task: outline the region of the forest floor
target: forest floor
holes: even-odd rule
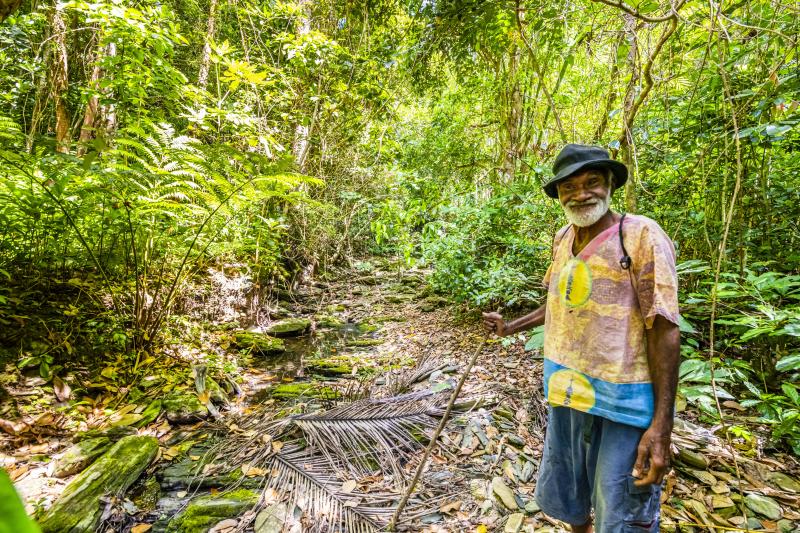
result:
[[[421,272],[378,271],[350,272],[336,280],[307,286],[273,306],[275,312],[312,319],[311,333],[285,341],[288,351],[279,356],[252,357],[250,366],[212,376],[229,391],[217,401],[195,391],[196,373],[204,354],[214,353],[223,360],[237,348],[230,342],[230,325],[217,324],[213,332],[200,335],[194,346],[175,346],[163,363],[142,361],[143,374],[117,390],[103,389],[100,382],[118,370],[113,364],[82,380],[88,397],[93,390],[96,398],[78,401],[66,391],[73,376],[50,390],[34,376],[21,374],[3,385],[9,394],[0,413],[4,434],[0,439],[0,458],[32,512],[52,506],[76,475],[54,476],[76,434],[114,438],[137,432],[158,439],[158,458],[123,495],[105,500],[102,531],[195,531],[174,521],[194,499],[216,497],[232,486],[263,487],[276,472],[255,466],[256,447],[279,453],[284,444],[265,436],[266,428],[279,417],[324,412],[343,400],[393,397],[399,390],[446,400],[470,356],[484,340],[477,321],[425,288]],[[509,345],[490,339],[468,377],[457,410],[443,432],[421,484],[415,506],[410,506],[403,529],[413,531],[563,531],[565,525],[544,515],[532,499],[544,435],[546,407],[542,397],[542,360],[536,351],[526,352],[519,342]],[[675,466],[663,485],[662,531],[800,531],[800,465],[795,457],[720,438],[720,427],[699,423],[700,414],[690,406],[678,415],[674,437]],[[301,497],[284,502],[283,526],[272,528],[256,515],[214,515],[199,531],[300,531],[310,526],[308,500]],[[345,473],[331,478],[339,498],[357,497],[343,505],[356,510],[379,494],[400,494],[389,473],[358,476]],[[166,389],[194,394],[221,412],[216,419],[200,411],[183,416],[157,411],[152,421],[142,416]],[[419,445],[401,466],[405,479],[412,477],[421,455]],[[285,496],[275,493],[271,501],[259,500],[259,508],[273,508]],[[730,416],[741,416],[734,401],[727,408]],[[176,359],[195,371],[175,371]],[[219,471],[244,473],[243,477],[219,475]]]

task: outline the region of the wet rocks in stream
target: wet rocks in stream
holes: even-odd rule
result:
[[[175,424],[180,424],[193,423],[199,420],[207,418],[209,414],[208,409],[200,401],[196,394],[189,392],[174,392],[167,395],[163,400],[162,405],[165,412],[167,420]]]
[[[273,337],[283,338],[286,337],[294,337],[302,335],[308,331],[311,324],[311,320],[307,318],[288,318],[271,323],[266,329],[265,333]]]
[[[287,351],[284,342],[280,339],[263,333],[247,331],[234,332],[234,345],[241,350],[249,350],[252,354],[265,356],[279,354]]]
[[[206,533],[216,524],[226,519],[235,518],[251,508],[258,502],[259,494],[251,490],[245,489],[240,489],[230,492],[204,496],[193,499],[184,510],[174,517],[169,523],[166,529],[167,533]]]

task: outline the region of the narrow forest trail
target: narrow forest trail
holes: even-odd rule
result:
[[[354,422],[352,411],[345,432],[385,430],[400,460],[379,471],[365,472],[339,463],[338,471],[309,468],[310,456],[303,456],[306,479],[284,480],[274,458],[309,449],[314,437],[336,439],[340,448],[351,442],[338,429],[320,425],[300,439],[288,427],[345,405],[424,405],[433,421],[483,334],[477,322],[459,315],[459,309],[429,292],[420,271],[376,271],[346,274],[338,280],[304,286],[278,303],[283,312],[313,321],[310,333],[284,340],[288,351],[280,355],[253,356],[250,366],[241,373],[240,394],[219,402],[220,419],[200,421],[161,414],[137,433],[158,438],[158,457],[122,496],[104,499],[103,531],[245,531],[270,532],[336,529],[319,523],[320,507],[314,500],[343,502],[336,512],[357,522],[369,514],[379,526],[401,494],[399,477],[410,478],[417,466],[421,445],[403,441],[405,428],[369,421]],[[466,383],[456,411],[444,431],[402,527],[408,531],[562,531],[564,526],[541,513],[532,498],[542,445],[546,411],[541,392],[541,360],[536,352],[525,352],[518,343],[507,346],[490,339]],[[675,471],[665,480],[662,531],[745,530],[800,531],[800,491],[798,462],[788,456],[768,457],[737,450],[735,458],[713,430],[690,422],[696,414],[684,411],[675,426]],[[57,499],[75,476],[54,478],[54,468],[69,443],[62,436],[42,437],[8,455],[7,467],[29,506]],[[92,435],[112,440],[138,431],[124,423],[102,427]],[[316,482],[328,496],[302,494],[306,483]],[[746,524],[736,505],[741,500],[751,516]],[[431,429],[419,416],[411,429]],[[375,530],[346,526],[347,531]],[[381,444],[366,437],[357,442]],[[289,498],[277,488],[291,489]]]

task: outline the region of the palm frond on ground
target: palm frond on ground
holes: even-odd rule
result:
[[[266,489],[272,489],[280,493],[289,494],[292,501],[314,517],[313,531],[360,533],[369,533],[381,530],[388,522],[394,510],[391,506],[365,505],[361,503],[362,498],[358,493],[342,491],[342,482],[326,457],[311,453],[306,449],[292,447],[291,449],[274,454],[269,463],[272,475],[268,477]],[[382,500],[388,503],[394,499],[397,495],[387,495],[384,499],[373,493],[369,493],[369,501],[376,502]]]
[[[425,436],[425,432],[436,425],[437,404],[438,396],[411,394],[404,397],[399,397],[374,400],[363,400],[339,406],[324,412],[292,417],[293,423],[302,430],[309,443],[320,451],[329,461],[331,465],[341,463],[355,475],[361,476],[368,475],[378,470],[391,471],[395,480],[402,480],[402,464],[410,458],[410,454],[421,446],[420,442]]]

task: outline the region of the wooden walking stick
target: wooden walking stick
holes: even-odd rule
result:
[[[415,487],[418,482],[427,463],[429,456],[450,416],[452,409],[464,383],[477,359],[487,342],[488,336],[484,336],[481,340],[472,356],[452,393],[448,404],[440,422],[434,433],[417,469],[415,475],[410,484],[393,515],[387,527],[388,531],[395,531],[395,526]]]

